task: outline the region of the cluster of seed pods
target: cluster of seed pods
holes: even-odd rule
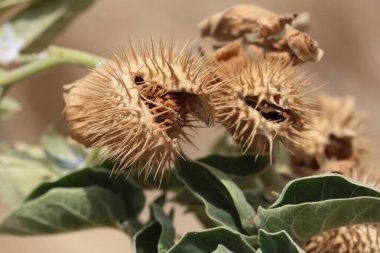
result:
[[[165,168],[175,166],[176,158],[181,155],[180,140],[192,142],[183,129],[187,127],[195,127],[198,121],[210,125],[215,121],[226,127],[236,141],[245,150],[253,150],[257,143],[264,147],[261,151],[267,151],[266,143],[271,153],[274,139],[278,136],[285,141],[294,141],[307,125],[308,104],[302,99],[305,82],[301,75],[297,75],[293,67],[280,59],[263,57],[255,60],[246,61],[234,72],[227,71],[222,62],[213,58],[205,58],[190,51],[187,46],[178,51],[171,46],[167,48],[160,42],[140,42],[139,54],[131,42],[128,52],[123,52],[121,57],[114,56],[114,63],[96,69],[87,76],[71,84],[65,86],[66,92],[64,96],[66,104],[64,112],[71,136],[88,147],[105,148],[104,158],[114,161],[116,173],[128,168],[135,168],[128,171],[163,177]],[[265,137],[265,142],[258,137]]]

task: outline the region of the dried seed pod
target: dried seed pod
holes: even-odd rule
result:
[[[357,160],[366,150],[364,139],[360,138],[361,127],[365,117],[364,113],[357,109],[354,98],[349,97],[341,98],[324,95],[316,96],[315,100],[319,107],[318,112],[310,119],[314,128],[304,133],[305,139],[301,140],[302,148],[296,148],[294,152],[298,155],[292,157],[293,168],[298,175],[307,175],[314,174],[314,170],[318,170],[326,161],[333,160]]]
[[[225,52],[220,51],[214,56],[214,61],[225,63],[218,73],[218,77],[223,80],[227,80],[231,77],[237,76],[237,78],[216,92],[212,94],[211,99],[215,105],[216,115],[216,119],[227,128],[235,142],[239,144],[245,151],[253,150],[259,145],[264,152],[267,146],[270,150],[270,154],[272,154],[273,141],[277,136],[285,143],[294,142],[294,140],[302,137],[302,133],[308,126],[308,118],[312,111],[313,106],[312,102],[304,98],[304,90],[309,80],[303,74],[297,74],[295,68],[282,59],[274,57],[261,57],[254,61],[248,61],[240,55],[239,50],[226,50]],[[231,66],[235,66],[234,72]]]
[[[375,253],[380,252],[380,226],[377,224],[364,224],[362,225],[355,225],[342,227],[328,231],[314,237],[306,244],[305,249],[307,253],[325,253],[329,252],[346,253],[363,253],[361,252]],[[342,161],[329,161],[322,167],[319,173],[333,172],[338,173],[351,178],[375,188],[379,188],[380,176],[378,171],[373,169],[369,169],[368,166],[363,166],[356,161],[348,160]]]
[[[73,138],[89,147],[106,147],[105,158],[113,160],[116,164],[116,169],[120,171],[128,167],[136,167],[139,173],[145,172],[147,177],[154,169],[154,176],[164,175],[164,167],[171,167],[180,151],[179,139],[191,141],[185,134],[183,127],[192,127],[195,120],[200,120],[212,125],[213,119],[213,108],[209,103],[208,94],[218,88],[221,83],[214,82],[215,66],[210,66],[201,56],[192,56],[186,45],[181,51],[176,51],[172,47],[165,49],[161,41],[157,47],[152,41],[148,47],[146,42],[140,43],[140,55],[136,51],[130,42],[130,53],[123,53],[123,58],[115,57],[115,63],[106,66],[95,70],[87,76],[65,87],[67,92],[63,95],[66,103],[64,111],[70,133]]]
[[[271,54],[285,59],[295,65],[307,62],[317,62],[323,57],[323,51],[318,47],[318,43],[307,34],[298,30],[291,25],[293,21],[297,21],[297,15],[279,15],[253,5],[236,5],[222,12],[213,15],[199,24],[201,36],[201,46],[202,50],[206,55],[210,55],[217,49],[237,40],[241,41],[245,45],[244,49],[248,56],[252,54],[256,55]],[[300,27],[300,24],[304,25],[306,21],[295,22],[296,26]],[[304,18],[304,15],[300,18]]]

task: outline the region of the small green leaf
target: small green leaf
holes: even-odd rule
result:
[[[254,156],[248,156],[250,155],[244,156],[232,157],[221,155],[212,155],[199,159],[198,161],[208,165],[221,171],[227,174],[238,175],[242,176],[247,175],[256,174],[262,172],[266,168],[269,163],[269,157],[264,155],[257,158],[256,160]]]
[[[324,231],[342,226],[367,223],[380,223],[380,192],[365,186],[357,184],[341,176],[335,175],[328,175],[326,176],[315,176],[295,180],[289,183],[284,189],[277,201],[267,209],[259,208],[258,212],[257,223],[259,227],[264,229],[269,232],[277,232],[283,230],[287,232],[295,241],[301,245],[313,236],[323,232]]]
[[[188,233],[175,245],[167,253],[182,253],[186,252],[197,253],[208,253],[212,252],[222,245],[230,251],[238,253],[255,253],[255,250],[243,239],[241,235],[237,233],[222,227],[205,230],[201,232],[192,232]]]
[[[140,231],[136,233],[133,239],[133,252],[136,253],[158,253],[158,244],[161,232],[161,227],[159,223],[157,221],[153,220],[143,227]]]
[[[133,243],[135,253],[166,253],[174,244],[174,235],[175,237],[174,229],[172,225],[170,217],[165,214],[162,209],[159,205],[152,203],[152,220],[145,226],[134,236]]]
[[[161,234],[159,238],[158,245],[158,252],[161,253],[166,253],[174,244],[174,229],[171,223],[171,219],[164,213],[161,207],[153,203],[152,207],[154,215],[155,220],[160,224],[161,228]]]
[[[212,253],[234,253],[228,249],[224,246],[220,244],[216,249],[217,250],[212,251]]]
[[[97,186],[89,186],[91,187],[66,189],[64,188],[54,189],[39,198],[26,203],[5,219],[0,225],[0,233],[18,235],[36,235],[60,233],[98,227],[117,227],[118,222],[124,218],[125,212],[125,207],[120,196],[115,194],[108,190]]]
[[[231,179],[222,172],[211,167],[198,162],[182,161],[180,166],[179,175],[188,188],[199,197],[206,204],[206,211],[211,218],[216,221],[240,232],[250,234],[254,233],[255,229],[252,222],[255,214],[253,209],[246,200],[243,193]]]
[[[0,97],[0,120],[8,119],[9,118],[19,111],[20,111],[21,107],[21,106],[17,101],[13,99],[8,96],[7,96],[3,98]]]
[[[120,195],[121,199],[125,206],[125,211],[126,219],[134,219],[139,215],[145,204],[145,197],[141,189],[129,180],[127,180],[122,175],[117,178],[110,178],[110,171],[102,168],[89,168],[74,172],[54,182],[44,183],[37,188],[28,196],[27,201],[30,201],[46,194],[52,189],[60,187],[68,188],[85,187],[96,185],[107,189],[116,194]]]
[[[95,1],[93,0],[83,0],[79,1],[75,0],[56,0],[52,1],[40,1],[33,4],[3,24],[0,28],[0,60],[5,64],[9,63],[16,59],[21,52],[33,52],[45,48],[56,35],[72,21],[77,15]]]
[[[53,127],[48,127],[45,131],[40,141],[40,145],[46,154],[48,160],[52,163],[56,165],[60,168],[67,169],[77,169],[82,168],[86,166],[86,157],[87,155],[84,150],[77,146],[70,144],[67,139],[57,133]]]
[[[305,253],[305,251],[298,246],[290,237],[285,231],[281,231],[276,233],[269,233],[263,230],[259,230],[259,243],[262,253]]]

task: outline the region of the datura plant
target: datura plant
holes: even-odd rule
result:
[[[5,120],[22,107],[7,94],[15,84],[32,76],[63,64],[91,69],[87,75],[64,86],[62,93],[65,103],[63,113],[70,136],[64,138],[49,126],[37,146],[20,143],[0,143],[0,200],[11,211],[0,223],[0,234],[20,236],[40,236],[103,227],[111,227],[129,235],[136,253],[170,252],[209,253],[235,252],[240,253],[271,253],[380,252],[380,207],[379,172],[363,158],[371,155],[369,146],[362,134],[365,114],[357,109],[353,97],[342,98],[316,94],[311,73],[301,72],[302,65],[318,62],[324,54],[318,43],[304,31],[308,24],[303,14],[282,15],[251,5],[237,5],[204,19],[199,25],[200,35],[198,46],[180,45],[158,38],[145,39],[131,38],[123,50],[109,57],[101,57],[72,49],[50,45],[50,40],[94,1],[57,0],[53,1],[16,0],[0,2],[0,13],[4,20],[0,27],[0,119]],[[181,146],[195,142],[189,132],[213,125],[225,130],[225,134],[215,143],[207,156],[192,160],[184,153]],[[181,220],[183,213],[177,210],[179,204],[198,219],[204,229],[177,234],[172,221]],[[153,191],[158,197],[146,204],[146,195]],[[143,209],[149,209],[148,217],[142,217]]]

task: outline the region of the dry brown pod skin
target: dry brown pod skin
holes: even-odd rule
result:
[[[345,226],[325,232],[312,238],[305,247],[306,252],[311,253],[328,253],[332,252],[343,253],[375,253],[380,252],[380,225],[371,224],[365,225]],[[337,173],[353,179],[359,182],[370,186],[374,188],[379,188],[380,176],[379,171],[360,164],[358,161],[348,160],[341,161],[329,161],[317,172],[321,174],[326,173]]]
[[[181,51],[175,51],[173,47],[165,48],[161,42],[157,46],[153,42],[145,42],[140,43],[141,53],[138,55],[131,42],[129,53],[124,53],[121,58],[115,56],[115,63],[97,69],[87,76],[71,84],[65,86],[66,92],[64,96],[66,104],[64,115],[67,121],[70,134],[73,138],[89,147],[106,148],[107,152],[104,158],[113,160],[116,164],[116,169],[120,171],[128,167],[136,167],[139,174],[145,171],[146,177],[153,171],[155,177],[164,175],[164,168],[172,167],[181,151],[178,140],[190,141],[184,132],[184,127],[194,127],[193,121],[202,121],[208,125],[213,123],[213,108],[209,101],[208,96],[224,83],[215,82],[215,66],[210,66],[201,56],[193,56],[186,46]]]
[[[215,14],[200,22],[199,27],[201,38],[201,46],[203,51],[206,55],[210,55],[215,50],[233,41],[238,40],[248,45],[245,48],[249,54],[261,55],[262,54],[276,54],[295,65],[305,62],[317,62],[323,57],[323,51],[319,48],[318,43],[307,34],[291,26],[293,21],[298,15],[280,15],[253,5],[248,5],[242,4],[236,5],[222,12]]]
[[[223,80],[232,80],[212,94],[211,99],[215,107],[217,121],[226,127],[235,142],[241,146],[244,151],[270,151],[271,155],[274,139],[279,138],[285,143],[293,142],[297,139],[302,138],[302,132],[308,128],[308,119],[313,110],[313,103],[303,96],[309,81],[305,75],[296,72],[296,68],[289,64],[281,58],[265,56],[250,61],[246,58],[239,44],[235,42],[217,51],[210,61],[214,63],[223,63],[216,75]]]
[[[317,113],[311,119],[311,124],[314,128],[304,133],[305,138],[299,141],[302,143],[301,149],[296,147],[294,152],[298,156],[292,156],[293,167],[296,173],[302,176],[313,174],[329,160],[357,160],[364,154],[366,149],[365,141],[360,136],[365,116],[364,113],[358,110],[354,99],[350,97],[336,97],[325,95],[321,95],[314,98],[319,107]]]

